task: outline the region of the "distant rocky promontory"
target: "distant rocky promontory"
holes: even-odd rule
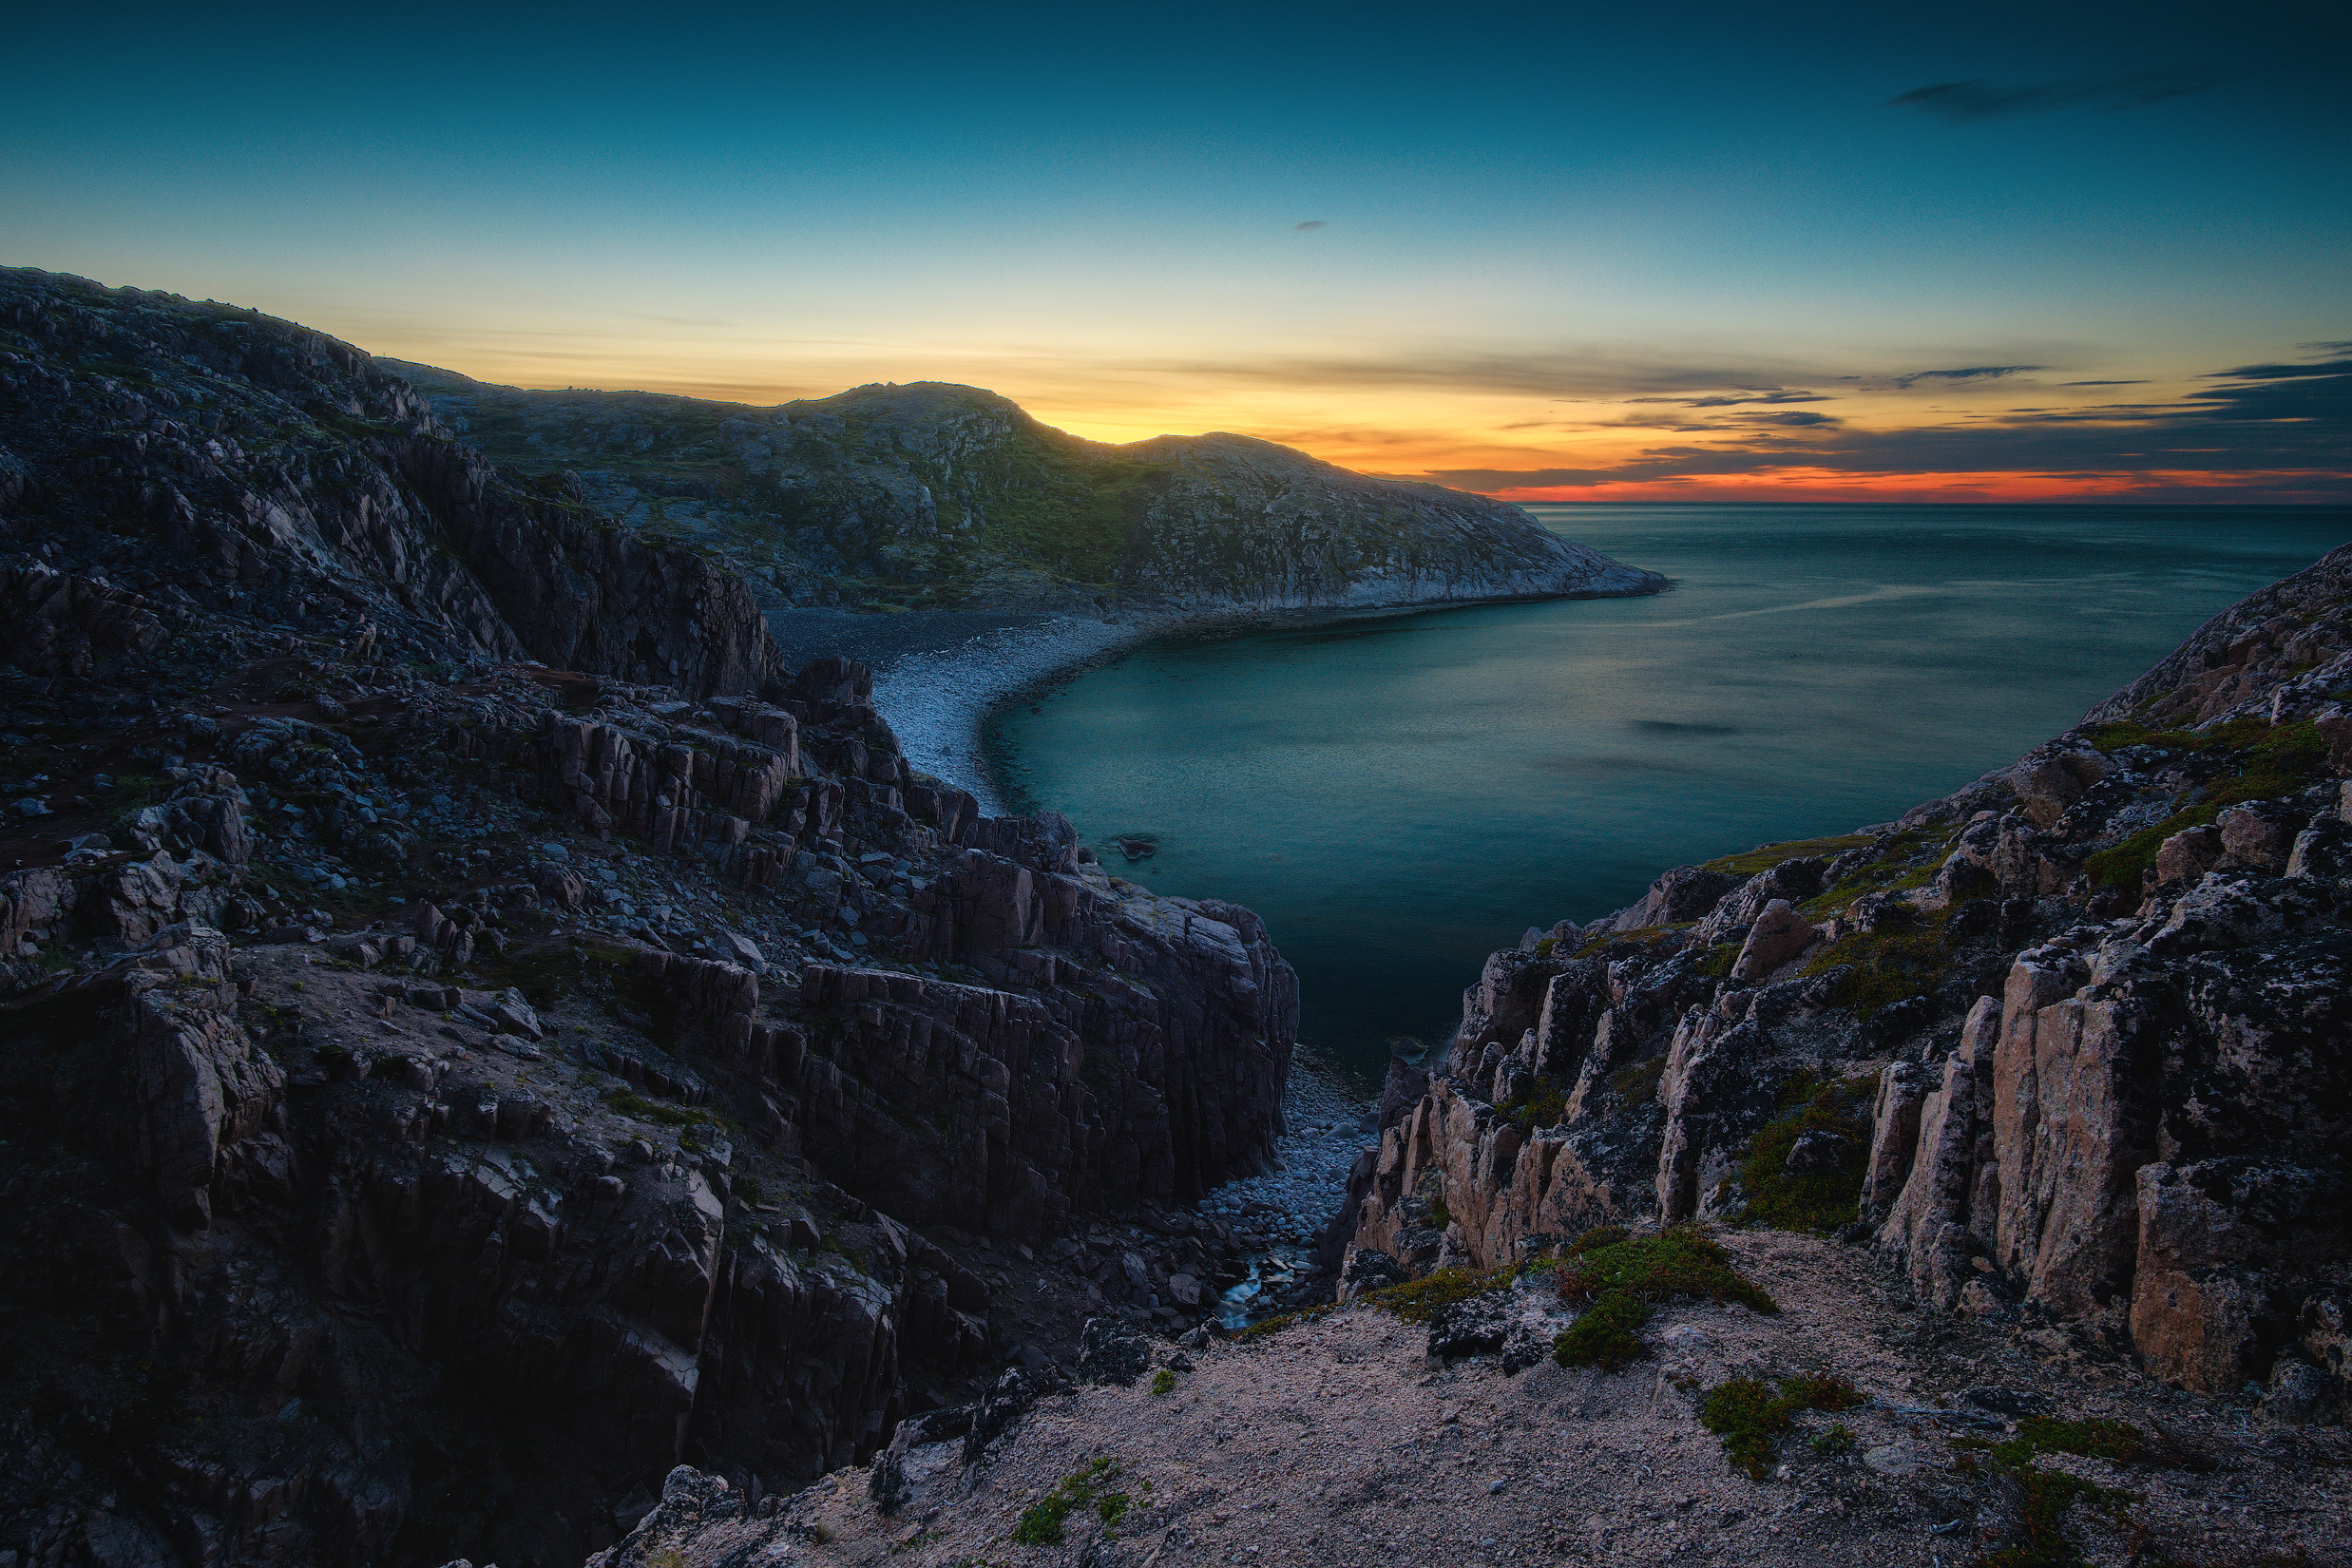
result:
[[[1666,580],[1551,534],[1518,507],[1441,487],[1357,474],[1275,444],[1240,435],[1165,436],[1120,447],[1086,441],[1043,425],[997,393],[948,383],[879,384],[769,408],[645,392],[525,390],[478,382],[434,367],[379,358],[376,365],[420,390],[443,425],[513,472],[577,491],[593,510],[637,529],[718,552],[738,567],[769,605],[1076,613],[1310,609],[1657,592]]]

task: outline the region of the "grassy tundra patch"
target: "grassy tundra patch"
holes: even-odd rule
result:
[[[1877,1087],[1875,1079],[1839,1079],[1821,1084],[1808,1076],[1798,1080],[1783,1100],[1788,1112],[1756,1134],[1739,1170],[1748,1221],[1785,1230],[1826,1233],[1856,1219],[1872,1131],[1871,1109]],[[1827,1134],[1845,1140],[1845,1147],[1835,1168],[1791,1176],[1787,1167],[1789,1152],[1808,1133]]]

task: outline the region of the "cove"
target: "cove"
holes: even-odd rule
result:
[[[1233,900],[1258,910],[1302,980],[1301,1037],[1367,1084],[1393,1050],[1444,1041],[1486,953],[1563,918],[1586,921],[1634,900],[1661,870],[1783,839],[1835,833],[1888,819],[2012,760],[2161,659],[2210,614],[2352,538],[2352,508],[2094,506],[1620,506],[1530,507],[1555,531],[1675,580],[1665,596],[1364,614],[1155,641],[993,717],[984,737],[997,779],[1021,808],[1063,810],[1114,871],[1163,892]],[[1125,865],[1117,838],[1152,840],[1154,857]]]

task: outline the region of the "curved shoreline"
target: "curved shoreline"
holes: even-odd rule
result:
[[[1661,586],[1628,593],[1508,594],[1382,604],[1336,604],[1326,606],[1226,606],[1106,621],[1065,615],[1004,617],[996,623],[934,641],[904,623],[933,611],[881,618],[843,616],[840,620],[900,621],[898,641],[915,643],[867,660],[874,670],[874,700],[912,766],[972,794],[990,815],[1014,814],[1015,810],[986,754],[984,736],[988,718],[1143,644],[1165,638],[1287,624],[1310,625],[1358,618],[1579,599],[1646,597],[1673,590],[1671,582],[1660,579]],[[862,638],[851,637],[845,657],[860,658]],[[976,618],[957,616],[966,626]]]

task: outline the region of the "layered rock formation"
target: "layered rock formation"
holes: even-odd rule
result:
[[[1162,438],[1119,447],[1083,441],[1040,424],[1008,400],[977,389],[939,383],[878,385],[768,409],[644,393],[525,391],[478,383],[428,366],[381,361],[426,392],[444,421],[516,469],[572,484],[608,517],[727,550],[780,604],[877,603],[903,606],[1077,611],[1272,609],[1658,592],[1665,580],[1557,537],[1517,508],[1441,487],[1356,475],[1272,443],[1231,434]]]
[[[681,1458],[724,1473],[752,1497],[871,1455],[905,1415],[969,1399],[1009,1361],[1042,1367],[1075,1354],[1079,1313],[1188,1327],[1233,1266],[1229,1236],[1176,1211],[1271,1153],[1295,1026],[1295,980],[1248,910],[1149,895],[1106,876],[1061,818],[998,819],[908,764],[860,667],[832,660],[779,670],[750,591],[721,562],[599,520],[565,488],[522,482],[449,438],[409,390],[343,344],[222,307],[16,273],[0,277],[0,535],[6,542],[0,715],[0,1190],[9,1195],[0,1393],[0,1548],[29,1563],[572,1564],[629,1529]]]
[[[1879,1248],[1927,1303],[2013,1324],[2046,1348],[2134,1355],[2155,1375],[2209,1394],[2264,1383],[2275,1414],[2315,1420],[2349,1407],[2342,1326],[2352,1296],[2347,1138],[2352,1138],[2352,547],[2217,616],[2167,662],[2019,762],[1886,825],[1667,871],[1638,905],[1590,924],[1564,923],[1490,959],[1432,1080],[1393,1082],[1382,1144],[1359,1161],[1344,1223],[1350,1246],[1410,1267],[1508,1261],[1604,1221],[1748,1217],[1832,1228]]]

